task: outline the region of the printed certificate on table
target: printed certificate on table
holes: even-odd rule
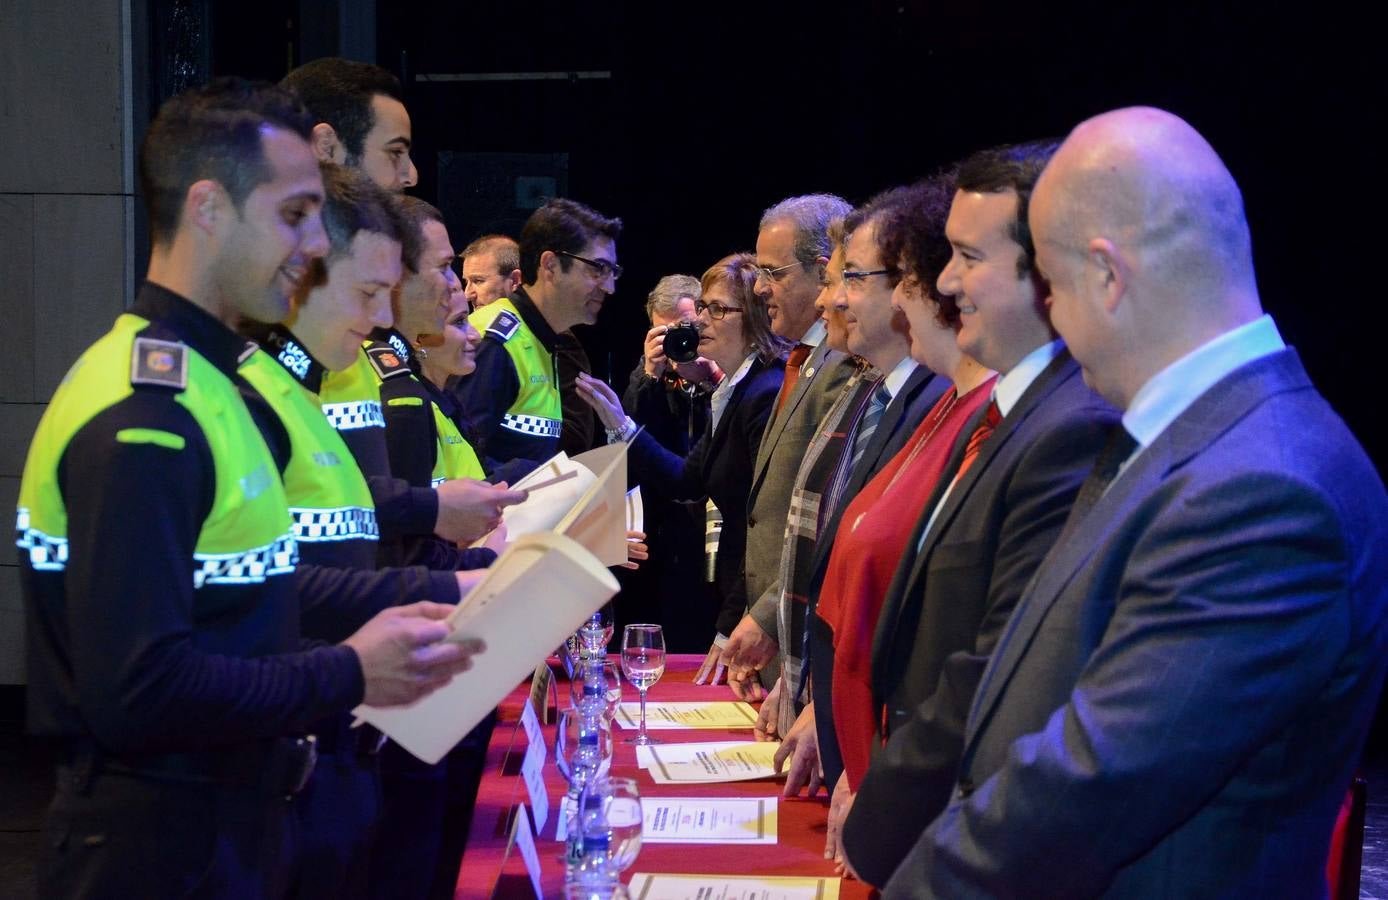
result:
[[[642,798],[643,818],[643,843],[723,844],[777,844],[777,797],[760,798]]]
[[[695,729],[710,729],[727,730],[754,727],[758,712],[747,703],[738,701],[684,702],[652,702],[648,700],[646,713],[648,730]],[[639,728],[640,702],[625,702],[620,705],[614,720],[623,728],[634,730]]]
[[[643,818],[643,843],[769,845],[778,843],[777,797],[759,798],[641,797]],[[564,797],[554,840],[566,840],[566,826],[572,806],[571,798]]]
[[[636,873],[629,883],[629,893],[632,900],[837,900],[840,893],[840,879],[836,877],[747,876],[663,874]]]
[[[654,782],[661,784],[699,783],[716,783],[778,777],[773,761],[779,742],[714,742],[654,745],[638,747],[638,766],[648,770]]]

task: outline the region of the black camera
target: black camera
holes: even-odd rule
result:
[[[699,328],[689,322],[670,327],[666,332],[663,341],[663,352],[670,361],[677,363],[686,363],[694,361],[698,356],[698,350],[700,338]]]

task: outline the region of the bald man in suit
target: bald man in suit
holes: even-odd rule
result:
[[[1084,487],[1062,535],[1022,597],[974,695],[954,800],[926,829],[886,886],[884,897],[1324,897],[1328,839],[1374,711],[1388,657],[1388,498],[1372,465],[1260,308],[1240,190],[1210,145],[1181,119],[1154,109],[1127,109],[1093,118],[1071,134],[1037,183],[1030,212],[1040,269],[1050,282],[1052,319],[1092,386],[1124,411],[1123,424]]]

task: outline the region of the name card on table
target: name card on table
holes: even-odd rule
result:
[[[518,847],[537,900],[543,900],[543,893],[540,861],[524,803],[516,807],[512,832],[512,842]]]
[[[550,713],[551,709],[549,701],[551,692],[554,688],[554,682],[553,673],[546,662],[542,662],[536,667],[532,679],[530,693],[530,703],[543,723],[548,724],[552,721]]]
[[[549,798],[543,775],[543,769],[547,754],[547,747],[544,741],[544,737],[536,718],[532,705],[527,701],[522,712],[521,719],[522,726],[527,733],[528,745],[521,769],[521,775],[526,785],[537,832],[544,828],[548,817]]]

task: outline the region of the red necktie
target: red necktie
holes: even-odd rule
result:
[[[791,350],[786,364],[783,384],[778,398],[776,410],[777,415],[788,399],[800,374],[800,370],[813,349],[809,344],[799,343]]]
[[[984,442],[993,432],[1002,419],[1000,410],[994,398],[989,404],[984,415],[972,433],[967,444],[964,456],[954,480],[957,481],[962,478],[976,459]]]

